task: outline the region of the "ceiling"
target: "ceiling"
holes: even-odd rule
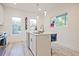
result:
[[[73,7],[73,4],[69,4],[65,3],[67,4],[63,3],[65,4],[62,3],[15,3],[17,4],[11,3],[4,3],[2,4],[6,7],[10,7],[15,8],[20,10],[25,11],[29,13],[30,11],[30,13],[41,14],[39,13],[43,14],[46,9],[47,13],[52,13],[50,12],[55,11],[56,13],[55,9],[58,7],[62,8],[61,7],[61,6],[65,6],[66,4],[67,8],[69,5]],[[41,11],[40,11],[37,9],[41,8]]]
[[[18,9],[28,12],[39,13],[40,11],[37,9],[41,8],[41,14],[42,13],[46,10],[48,12],[50,12],[56,5],[57,4],[49,3],[38,3],[40,4],[36,3],[15,3],[17,4],[9,3],[4,3],[3,5],[7,7],[17,8]]]

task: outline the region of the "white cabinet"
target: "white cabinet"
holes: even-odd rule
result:
[[[2,5],[0,3],[0,25],[3,25],[4,14],[4,10]]]
[[[51,42],[50,35],[49,34],[45,34],[43,35],[37,35],[37,55],[40,56],[50,56],[51,54]]]
[[[48,34],[44,35],[46,34],[41,35],[43,34],[35,35],[37,34],[30,34],[30,40],[29,38],[30,42],[30,48],[32,52],[33,55],[36,56],[50,56],[51,54],[51,44],[50,35]]]
[[[31,34],[30,35],[30,48],[34,56],[35,54],[36,56],[36,36],[35,36]]]

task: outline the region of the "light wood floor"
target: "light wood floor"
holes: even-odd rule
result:
[[[3,56],[32,56],[32,55],[28,48],[27,49],[27,44],[23,42],[19,42],[17,43],[12,43],[8,44],[8,45],[5,50],[3,54]]]
[[[69,48],[67,48],[63,46],[56,44],[52,44],[52,56],[79,56],[79,52],[73,50]]]
[[[24,42],[19,42],[15,43],[11,43],[7,45],[5,50],[3,54],[3,56],[32,56],[32,54],[28,48],[27,49],[27,44]],[[59,45],[52,45],[52,56],[79,56],[79,53],[70,49],[63,47]]]

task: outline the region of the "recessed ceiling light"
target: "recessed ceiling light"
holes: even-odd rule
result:
[[[15,5],[16,5],[16,3],[12,3]]]

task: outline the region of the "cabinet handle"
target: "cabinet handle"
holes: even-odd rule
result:
[[[31,37],[31,41],[32,43],[32,39]]]

